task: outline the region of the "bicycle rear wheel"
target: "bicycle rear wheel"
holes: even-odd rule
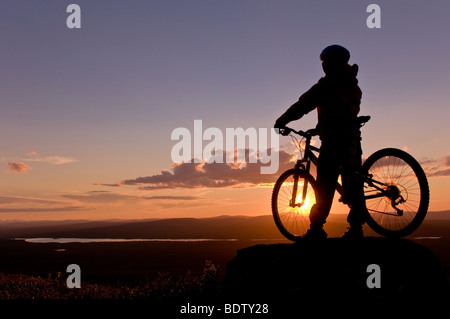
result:
[[[366,222],[371,228],[382,236],[391,237],[403,237],[409,235],[419,227],[426,215],[429,203],[429,188],[426,176],[419,163],[410,154],[398,149],[387,148],[378,151],[371,155],[363,164],[363,173],[372,175],[372,178],[367,180],[364,184],[365,203],[367,210]]]
[[[311,207],[315,204],[316,200],[315,191],[315,181],[312,176],[303,172],[299,172],[294,169],[290,169],[281,175],[275,184],[272,195],[272,212],[275,223],[281,233],[289,240],[296,241],[304,235],[309,228],[310,224],[309,216]],[[296,202],[292,203],[295,181],[297,177],[297,183]],[[305,193],[304,203],[300,206],[303,196]]]

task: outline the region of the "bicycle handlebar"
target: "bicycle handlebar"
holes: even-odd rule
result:
[[[303,137],[307,138],[308,136],[310,137],[318,135],[317,129],[314,128],[314,129],[307,130],[306,132],[301,130],[297,131],[291,128],[287,127],[282,127],[284,128],[279,128],[280,131],[279,131],[281,135],[286,136],[290,134],[292,132]]]
[[[279,128],[279,134],[286,136],[290,134],[292,132],[306,138],[311,137],[318,135],[318,130],[315,128],[304,131],[301,130],[297,131],[289,127],[281,127],[283,128]],[[356,118],[356,123],[361,127],[367,123],[371,118],[371,116],[361,116]]]

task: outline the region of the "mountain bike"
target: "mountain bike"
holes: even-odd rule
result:
[[[427,212],[429,203],[429,188],[426,176],[421,166],[411,155],[399,149],[391,148],[386,148],[377,151],[368,157],[364,162],[360,170],[353,172],[355,174],[361,174],[364,181],[365,222],[377,233],[386,237],[404,237],[415,231],[423,221]],[[272,211],[275,223],[281,233],[290,240],[297,241],[305,234],[310,225],[309,212],[316,199],[316,179],[310,174],[311,164],[317,165],[318,156],[314,153],[319,153],[320,149],[312,145],[312,137],[318,135],[316,129],[311,129],[305,132],[286,127],[279,130],[281,135],[291,135],[300,153],[303,148],[303,157],[297,160],[294,168],[288,170],[281,175],[276,182],[272,194]],[[341,196],[340,201],[346,204],[344,187],[339,181],[336,190]],[[362,116],[357,118],[358,126],[362,127],[370,120],[370,116]],[[296,135],[303,138],[299,140]]]

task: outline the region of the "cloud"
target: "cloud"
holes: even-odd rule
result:
[[[10,172],[19,173],[25,173],[32,168],[30,166],[26,164],[21,162],[17,162],[13,161],[14,162],[9,162],[7,163],[8,169]]]
[[[135,178],[122,181],[121,184],[126,185],[136,185],[145,190],[167,189],[178,188],[214,188],[260,186],[266,184],[275,182],[279,174],[260,174],[260,168],[264,165],[259,162],[255,163],[235,164],[237,163],[179,163],[173,164],[171,171],[167,170],[162,170],[160,174]],[[279,172],[293,167],[293,162],[296,156],[282,149],[278,152],[279,158]]]
[[[450,155],[445,155],[441,158],[436,160],[437,159],[425,159],[421,161],[420,162],[428,177],[441,177],[450,176]]]
[[[0,213],[41,212],[60,212],[75,211],[90,210],[94,208],[90,207],[84,207],[77,205],[72,202],[61,200],[56,200],[40,198],[31,197],[9,196],[0,196]]]
[[[20,159],[20,161],[13,160],[10,158],[4,157],[0,158],[0,162],[7,162],[8,171],[16,173],[25,173],[31,169],[31,166],[23,162],[39,162],[48,163],[54,165],[60,165],[72,163],[77,161],[76,159],[69,157],[59,156],[55,156],[39,157],[38,153],[34,151],[26,153],[26,155],[31,157],[29,158]]]
[[[139,204],[148,207],[147,201],[151,201],[160,206],[167,206],[174,201],[178,202],[203,200],[203,197],[191,195],[170,195],[140,196],[123,194],[107,191],[89,191],[89,192],[77,194],[58,194],[60,199],[49,199],[30,197],[8,196],[0,196],[0,213],[40,212],[62,212],[92,210],[99,207],[123,205],[129,205],[130,202]]]
[[[443,160],[445,165],[450,167],[450,155],[446,155]]]
[[[141,200],[159,200],[170,201],[174,200],[179,201],[185,201],[202,199],[201,197],[188,195],[188,196],[161,195],[159,196],[139,196],[123,194],[106,191],[92,191],[82,194],[66,194],[61,196],[67,199],[74,200],[85,203],[95,204],[109,204],[116,203],[130,200],[134,201]]]
[[[65,194],[61,196],[67,199],[79,201],[85,203],[116,203],[130,198],[130,196],[121,194],[104,191],[95,191],[82,194]]]
[[[36,156],[39,154],[37,152],[33,151],[26,153],[27,156]]]
[[[68,206],[64,207],[52,207],[34,208],[36,207],[28,208],[0,208],[0,213],[13,213],[32,212],[57,212],[78,211],[87,210],[91,210],[94,208],[90,208],[78,206]]]
[[[186,201],[194,200],[198,200],[203,198],[196,196],[174,196],[168,195],[166,196],[153,196],[141,197],[142,199],[149,200],[188,200]]]
[[[59,200],[54,200],[29,197],[7,196],[0,196],[0,205],[9,204],[14,204],[18,203],[22,204],[24,203],[35,204],[39,204],[56,205],[67,204],[66,202]]]
[[[100,190],[102,191],[90,191],[85,193],[71,194],[58,194],[58,199],[50,199],[31,197],[9,196],[0,196],[0,213],[38,212],[62,212],[75,211],[92,210],[99,207],[118,206],[127,206],[131,203],[141,205],[148,208],[148,202],[150,201],[155,204],[164,208],[171,206],[169,205],[179,205],[179,202],[195,202],[198,205],[197,201],[204,202],[204,197],[192,195],[168,195],[164,194],[152,196],[132,195],[124,194]],[[187,205],[183,203],[183,208]],[[172,203],[177,202],[177,204]]]
[[[34,162],[42,162],[51,164],[55,165],[59,165],[72,163],[77,161],[76,159],[68,157],[58,156],[48,156],[46,157],[30,158],[26,159],[22,159],[23,161]]]
[[[94,183],[94,185],[99,186],[115,187],[122,187],[123,185],[119,183]]]
[[[450,168],[448,169],[446,169],[435,172],[428,175],[428,177],[439,177],[450,176]]]

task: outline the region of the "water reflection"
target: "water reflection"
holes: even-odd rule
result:
[[[237,239],[139,239],[133,238],[129,239],[119,238],[15,238],[15,240],[23,240],[27,242],[34,243],[58,243],[62,244],[67,243],[94,243],[98,242],[105,243],[109,242],[113,243],[122,242],[206,242],[221,241],[219,242],[227,241],[225,242],[233,241],[237,241]]]

